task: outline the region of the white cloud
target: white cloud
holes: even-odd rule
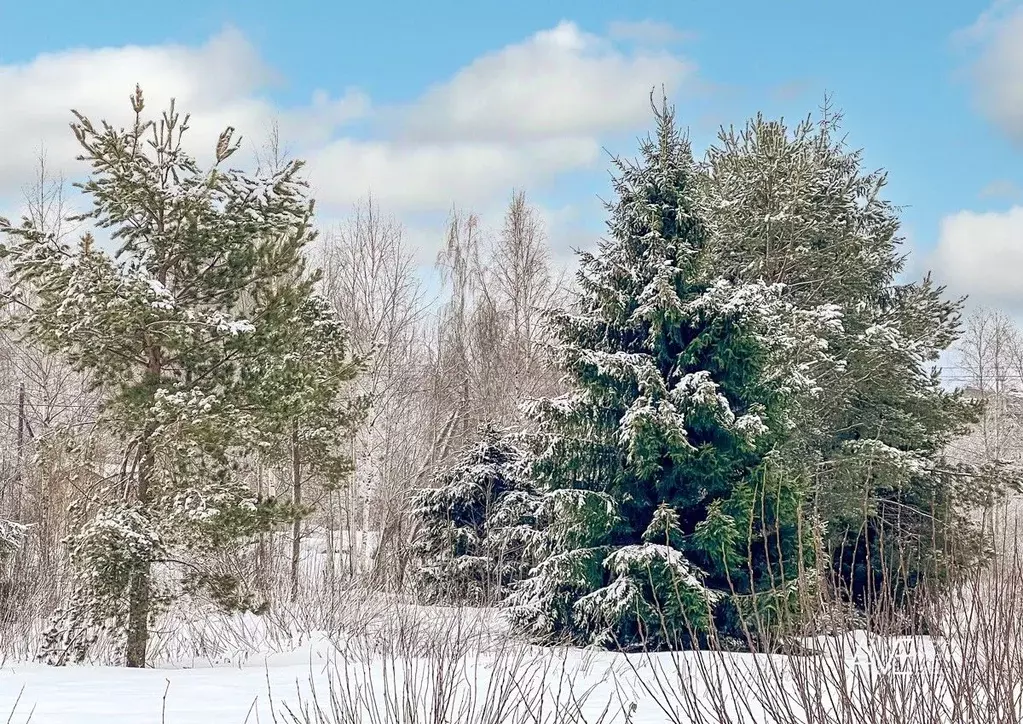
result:
[[[606,39],[581,31],[574,23],[562,22],[555,28],[537,33],[528,39],[477,59],[448,81],[429,89],[419,101],[403,111],[402,133],[412,138],[428,140],[517,141],[581,134],[596,134],[635,127],[650,118],[649,95],[652,88],[663,85],[669,94],[675,92],[694,70],[690,63],[666,51],[638,50],[628,55]]]
[[[450,78],[425,90],[419,97],[390,108],[375,108],[367,96],[354,88],[335,95],[322,90],[295,107],[279,108],[266,95],[281,80],[240,32],[228,28],[200,46],[166,45],[71,49],[40,55],[25,63],[0,66],[0,132],[5,148],[0,158],[0,202],[9,208],[32,179],[40,146],[45,147],[52,171],[75,178],[86,170],[72,160],[80,152],[68,127],[73,107],[94,120],[106,119],[117,126],[131,122],[128,95],[139,82],[147,98],[147,115],[159,113],[173,96],[180,111],[191,113],[188,149],[208,163],[219,131],[230,124],[246,139],[248,150],[261,142],[276,119],[283,144],[292,155],[307,159],[314,192],[324,213],[334,213],[371,192],[382,207],[396,214],[483,205],[517,187],[540,189],[566,172],[598,167],[602,159],[600,148],[608,134],[642,130],[650,121],[649,92],[656,85],[675,92],[694,73],[690,63],[678,55],[639,44],[628,50],[566,22],[476,59]],[[345,133],[345,125],[355,119],[369,120],[373,138],[357,138]]]
[[[563,172],[593,167],[601,160],[600,148],[603,135],[643,126],[650,119],[649,92],[662,84],[669,93],[676,91],[694,71],[689,61],[666,52],[640,49],[628,54],[606,39],[584,32],[573,23],[563,22],[552,29],[539,32],[529,38],[480,57],[446,81],[430,87],[414,102],[383,111],[383,120],[396,133],[390,141],[362,142],[342,138],[311,157],[311,175],[323,199],[336,203],[348,202],[370,189],[381,202],[400,208],[423,209],[458,204],[478,205],[515,187],[535,188]],[[332,169],[344,169],[343,176],[326,185]]]
[[[1023,85],[1018,81],[1023,74],[1023,8],[1016,3],[996,2],[970,27],[961,31],[956,37],[962,42],[977,46],[979,53],[971,69],[975,99],[981,111],[1012,140],[1023,143]]]
[[[417,211],[448,207],[452,204],[477,205],[516,186],[536,184],[561,172],[590,165],[599,158],[600,148],[596,140],[588,138],[561,138],[513,144],[494,142],[472,142],[413,144],[386,142],[362,142],[344,139],[331,143],[311,156],[309,176],[319,199],[328,204],[348,204],[369,192],[386,207]]]
[[[937,281],[948,285],[950,292],[957,295],[968,294],[971,299],[970,305],[983,304],[1018,313],[1023,311],[1023,287],[1020,283],[1020,269],[1023,269],[1023,206],[1014,206],[1006,212],[982,212],[962,211],[942,219],[937,246],[922,260],[933,271]]]
[[[298,109],[281,111],[258,93],[278,79],[261,61],[256,51],[238,31],[228,29],[197,48],[177,45],[68,50],[40,55],[27,64],[0,66],[0,135],[4,140],[4,153],[0,158],[0,197],[12,195],[31,180],[41,146],[56,171],[69,171],[79,150],[69,128],[72,107],[94,120],[105,119],[116,125],[127,125],[132,120],[128,96],[139,82],[147,100],[147,114],[162,111],[173,96],[179,111],[191,113],[188,149],[210,156],[220,130],[231,124],[251,141],[258,141],[273,119],[278,119],[283,137],[303,144],[326,141],[341,124],[368,111],[368,100],[355,90],[335,99],[319,91],[308,106]]]

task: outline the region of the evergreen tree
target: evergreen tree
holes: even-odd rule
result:
[[[967,520],[969,508],[996,493],[990,471],[948,464],[942,452],[975,419],[976,409],[958,393],[944,390],[934,361],[958,336],[961,301],[948,300],[932,281],[899,283],[906,258],[899,253],[898,211],[882,197],[886,175],[862,172],[861,155],[834,138],[839,119],[827,110],[818,129],[809,120],[792,129],[757,116],[741,132],[721,131],[718,146],[709,150],[706,173],[711,218],[719,240],[715,255],[723,274],[736,283],[755,278],[786,285],[785,299],[802,310],[831,304],[842,320],[827,337],[839,364],[817,379],[825,393],[794,432],[793,443],[814,466],[814,501],[827,526],[834,583],[862,609],[907,603],[906,594],[925,579],[935,584],[976,563],[982,551],[975,524]]]
[[[459,454],[451,467],[440,475],[435,486],[417,491],[413,500],[414,512],[423,527],[414,549],[421,562],[414,585],[416,591],[428,602],[483,604],[502,598],[512,583],[523,578],[529,569],[531,542],[536,533],[529,516],[533,492],[525,473],[523,455],[506,432],[490,424],[482,424],[476,433],[476,440]]]
[[[27,532],[27,526],[8,520],[0,519],[0,560],[7,556],[14,554],[21,547]]]
[[[767,634],[790,607],[803,556],[812,555],[811,527],[801,526],[802,475],[779,451],[796,413],[789,401],[814,389],[813,373],[830,362],[819,331],[837,322],[830,308],[798,314],[779,300],[781,289],[761,283],[738,285],[717,279],[695,166],[688,143],[675,127],[672,110],[657,112],[658,135],[642,144],[639,164],[618,163],[617,200],[610,207],[609,236],[594,255],[582,254],[578,280],[581,294],[574,312],[557,318],[562,364],[574,389],[568,394],[530,404],[537,426],[533,474],[545,493],[535,512],[547,546],[544,559],[509,599],[513,621],[537,637],[564,638],[581,645],[673,647],[704,644],[715,628],[733,637]]]
[[[145,666],[149,627],[160,606],[181,590],[169,573],[183,570],[185,591],[201,587],[227,605],[248,606],[234,579],[207,570],[201,558],[301,512],[251,494],[240,465],[296,429],[325,471],[337,472],[344,459],[339,452],[349,412],[338,396],[355,371],[340,325],[312,292],[317,277],[304,269],[303,250],[312,239],[312,209],[297,161],[268,176],[252,177],[222,165],[237,148],[228,129],[217,142],[215,167],[203,172],[180,145],[189,122],[171,107],[158,122],[143,120],[143,95],[138,87],[131,100],[136,120],[128,130],[94,124],[76,111],[72,128],[93,173],[81,188],[92,200],[92,209],[78,218],[108,232],[117,252],[107,254],[87,233],[76,250],[44,233],[27,219],[19,228],[3,222],[14,286],[33,290],[38,301],[18,319],[29,336],[85,373],[103,396],[103,428],[124,444],[118,467],[100,471],[110,482],[78,511],[82,527],[68,540],[71,557],[81,575],[78,593],[65,622],[76,627],[110,621],[126,633],[126,664]],[[69,638],[55,630],[54,643]]]

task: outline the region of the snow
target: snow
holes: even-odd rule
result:
[[[255,720],[257,710],[261,721],[268,721],[271,700],[279,715],[285,706],[297,711],[301,700],[309,700],[311,684],[322,699],[329,688],[328,672],[344,672],[350,684],[354,678],[364,690],[372,686],[379,699],[385,699],[389,662],[386,657],[377,657],[368,665],[346,662],[324,636],[316,641],[289,653],[272,655],[237,666],[133,670],[109,667],[85,666],[57,668],[34,664],[8,665],[0,669],[0,713],[15,712],[12,723],[30,720],[34,724],[133,724],[164,721],[173,724],[240,723]],[[612,678],[628,679],[628,668],[612,654],[589,654],[579,651],[562,652],[528,652],[526,670],[544,670],[551,676],[550,689],[555,689],[562,672],[575,681],[573,688],[581,698],[592,687],[604,688],[603,695],[590,696],[583,707],[588,721],[596,721],[609,700],[616,707],[606,683]],[[470,680],[483,688],[501,691],[503,667],[496,656],[469,654],[463,663],[478,670],[469,673]],[[405,665],[407,678],[425,687],[425,675],[433,668],[427,663],[412,660]],[[663,720],[648,717],[635,720],[638,724]],[[541,663],[546,656],[554,665]]]
[[[47,668],[37,665],[3,669],[0,673],[0,711],[15,711],[12,722],[31,721],[37,724],[105,723],[110,724],[161,721],[162,698],[166,689],[166,721],[187,724],[203,722],[244,722],[254,699],[260,694],[263,672],[254,668],[235,671],[221,669],[165,671],[153,670],[127,670],[98,667]],[[289,667],[274,667],[275,675],[290,676]],[[22,699],[15,708],[19,693]]]
[[[246,320],[232,320],[234,321],[225,322],[218,325],[218,331],[226,332],[232,336],[240,334],[255,331],[255,326]]]
[[[485,639],[478,640],[479,650],[426,646],[426,653],[414,651],[412,657],[397,657],[377,640],[374,647],[320,635],[286,652],[252,656],[234,664],[162,665],[152,669],[138,670],[98,666],[49,667],[38,664],[7,663],[0,668],[0,720],[13,711],[12,724],[29,720],[35,724],[110,724],[166,721],[170,724],[230,723],[271,719],[271,701],[279,718],[286,707],[296,711],[316,693],[320,700],[327,698],[331,678],[358,687],[382,706],[390,696],[403,697],[407,689],[426,694],[438,670],[458,670],[472,686],[460,685],[463,692],[487,699],[519,689],[523,682],[512,683],[519,673],[547,675],[534,679],[536,693],[549,686],[551,694],[564,676],[573,680],[573,690],[579,695],[614,676],[615,656],[608,654],[596,656],[579,651],[492,647]],[[607,686],[603,696],[590,696],[584,708],[589,721],[596,721],[609,699]],[[450,608],[423,611],[435,619],[452,620]],[[429,707],[430,696],[416,696],[418,706]],[[434,656],[440,651],[459,651],[454,657]],[[457,713],[449,721],[462,721]]]
[[[577,699],[584,722],[625,722],[624,712],[631,712],[631,724],[682,723],[692,721],[693,702],[705,706],[708,681],[727,691],[759,679],[754,691],[736,692],[737,724],[770,721],[759,702],[777,693],[781,683],[765,683],[789,665],[783,657],[693,652],[647,656],[564,649],[543,649],[502,642],[497,629],[491,629],[492,636],[475,638],[463,645],[457,635],[442,645],[407,643],[407,652],[399,655],[392,636],[378,636],[370,646],[366,635],[347,640],[322,635],[306,638],[289,650],[248,657],[234,663],[173,665],[141,670],[96,666],[53,667],[9,662],[0,666],[0,719],[15,724],[136,724],[143,722],[194,724],[272,721],[271,704],[280,722],[294,721],[285,713],[309,706],[313,689],[322,705],[330,699],[331,685],[344,701],[345,691],[380,711],[364,719],[384,723],[397,720],[382,711],[388,702],[413,700],[419,714],[414,720],[470,723],[488,720],[482,710],[509,696],[509,713],[498,715],[489,710],[489,720],[517,724],[553,722],[550,709],[533,721],[510,701],[528,702]],[[875,678],[935,656],[935,648],[912,638],[880,643],[856,631],[843,639],[820,638],[805,643],[825,653],[832,666],[846,667],[866,688]],[[416,612],[420,623],[405,629],[430,636],[464,614],[451,609],[421,609]],[[433,719],[431,688],[443,678],[459,690],[441,719]],[[435,627],[427,632],[421,622],[431,622]]]
[[[12,553],[20,547],[28,531],[28,526],[12,521],[10,521],[0,518],[0,557],[6,554]]]
[[[692,566],[681,552],[667,545],[648,543],[640,545],[628,546],[618,549],[606,559],[605,566],[619,576],[626,576],[637,570],[648,570],[655,561],[663,561],[667,568],[677,577],[673,579],[691,589],[701,591],[705,590],[702,584],[694,574]]]

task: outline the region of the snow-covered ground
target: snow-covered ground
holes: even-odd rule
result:
[[[176,724],[230,724],[246,722],[329,722],[503,724],[549,724],[573,722],[649,724],[692,721],[693,702],[714,703],[706,691],[710,681],[718,691],[734,690],[738,704],[736,724],[763,724],[769,721],[759,702],[775,696],[770,672],[786,668],[788,659],[693,652],[652,657],[529,647],[508,640],[495,617],[441,609],[408,607],[400,612],[365,618],[366,609],[353,610],[351,630],[340,633],[262,641],[263,652],[239,651],[181,661],[182,651],[197,642],[177,636],[178,660],[159,660],[154,669],[136,670],[92,665],[56,668],[35,664],[8,662],[0,667],[0,722],[15,724],[139,724],[145,722]],[[826,658],[843,669],[878,676],[890,675],[913,645],[878,647],[860,634],[845,642],[846,649]],[[241,634],[258,637],[258,626],[251,620],[221,639],[221,644]],[[293,718],[289,712],[315,709],[313,693],[328,715]],[[743,690],[759,671],[763,673],[751,691]],[[565,716],[557,717],[554,703],[561,702]],[[818,641],[822,650],[836,641]]]
[[[211,614],[208,609],[180,609],[160,622],[150,643],[154,668],[143,670],[97,665],[57,667],[0,659],[0,724],[241,724],[245,722],[383,724],[602,724],[717,723],[722,700],[733,713],[728,724],[762,724],[807,721],[802,716],[771,716],[765,711],[790,696],[797,679],[804,698],[821,699],[827,690],[848,690],[856,711],[870,712],[876,690],[892,691],[895,678],[904,695],[925,706],[929,700],[927,672],[910,682],[906,672],[932,661],[943,650],[926,639],[876,639],[860,633],[805,642],[822,656],[793,658],[703,653],[645,656],[530,647],[511,640],[498,612],[414,606],[386,597],[341,592],[329,602],[318,589],[288,608],[287,617]],[[309,581],[322,579],[324,540],[312,535],[305,542],[303,560]],[[862,720],[846,717],[810,716],[812,724]],[[298,713],[315,707],[314,698],[328,711],[322,718]],[[331,635],[303,633],[316,626],[330,628]],[[99,662],[115,660],[110,650],[96,652]],[[911,719],[883,717],[875,721],[900,723]]]
[[[211,614],[208,608],[186,609],[183,604],[157,626],[150,646],[154,669],[136,670],[94,664],[58,668],[0,658],[0,724],[208,724],[240,724],[244,722],[383,724],[599,724],[719,723],[722,701],[732,713],[728,724],[763,724],[807,721],[807,717],[780,713],[782,701],[817,700],[837,690],[848,693],[842,714],[809,716],[811,723],[870,721],[899,724],[914,720],[890,716],[862,720],[856,712],[872,713],[876,692],[898,692],[917,708],[932,705],[930,669],[937,655],[948,657],[948,647],[920,638],[867,638],[861,631],[839,639],[822,637],[804,643],[822,655],[792,658],[693,652],[647,656],[530,647],[510,639],[506,626],[496,611],[414,606],[389,597],[342,591],[326,597],[322,588],[308,591],[281,616]],[[1006,674],[985,678],[983,662],[945,668],[961,683],[970,682],[957,696],[984,700],[980,685],[1017,687],[1014,672],[1023,670],[1011,644],[1001,652]],[[314,534],[303,543],[303,563],[308,581],[323,580],[325,541]],[[979,638],[966,639],[993,656],[1017,628],[996,622]],[[100,641],[97,663],[117,659]],[[329,628],[330,635],[303,633],[314,627]],[[982,610],[964,598],[963,609]],[[314,699],[327,713],[318,719]]]
[[[465,717],[468,706],[482,716],[488,704],[506,696],[512,711],[526,699],[533,701],[539,687],[520,699],[512,678],[547,678],[552,694],[560,682],[569,683],[576,695],[563,695],[564,701],[580,700],[585,720],[598,722],[605,707],[620,708],[610,681],[617,663],[611,655],[589,656],[580,652],[525,651],[511,657],[504,654],[470,654],[461,660],[416,658],[401,661],[387,654],[370,658],[346,657],[323,635],[290,652],[247,657],[245,664],[180,668],[167,664],[155,669],[137,670],[99,666],[48,667],[37,664],[6,664],[0,670],[0,723],[14,710],[11,721],[38,724],[134,724],[165,721],[169,724],[225,724],[271,720],[271,701],[280,721],[293,721],[286,709],[297,711],[310,705],[314,688],[322,704],[333,684],[342,681],[359,691],[352,699],[371,721],[370,709],[384,710],[390,702],[419,698],[413,706],[425,715],[434,707],[429,695],[438,674],[455,673],[459,697],[471,691],[476,704],[452,702],[448,721],[469,723],[477,717]],[[433,721],[432,716],[422,716],[422,721]],[[362,697],[375,701],[368,705]]]
[[[281,694],[294,691],[295,681],[307,678],[307,665],[297,653],[292,657],[268,660],[266,671],[257,667],[160,670],[156,669],[134,670],[92,666],[49,668],[38,665],[8,665],[0,673],[0,711],[14,711],[13,722],[31,721],[36,724],[132,724],[167,721],[180,724],[219,723],[255,721],[248,713],[258,699],[263,699],[262,712],[266,713],[267,671],[271,682]]]

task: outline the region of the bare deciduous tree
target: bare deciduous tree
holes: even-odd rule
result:
[[[504,368],[514,382],[508,393],[516,402],[529,397],[550,393],[556,382],[555,372],[549,360],[550,326],[547,319],[547,312],[564,304],[564,280],[553,272],[548,241],[539,213],[527,203],[525,192],[514,191],[505,216],[504,226],[487,264],[494,280],[495,294],[505,311],[508,345],[504,352]]]
[[[980,455],[984,461],[1020,459],[1023,448],[1020,444],[1020,436],[1023,431],[1023,338],[1011,319],[1001,312],[981,307],[967,319],[957,351],[959,375],[968,393],[984,401],[985,409],[975,433],[959,443],[960,447],[967,448],[975,455]]]
[[[424,402],[422,323],[427,307],[425,294],[419,280],[415,254],[406,241],[403,227],[392,218],[383,215],[371,198],[355,207],[348,218],[325,236],[322,254],[323,292],[349,328],[356,355],[370,357],[368,369],[358,380],[359,391],[369,402],[368,414],[354,441],[355,473],[343,500],[349,575],[355,575],[370,556],[370,530],[377,534],[373,574],[379,576],[385,561],[395,554],[394,544],[399,538],[405,492],[415,484],[433,441],[435,425]]]

